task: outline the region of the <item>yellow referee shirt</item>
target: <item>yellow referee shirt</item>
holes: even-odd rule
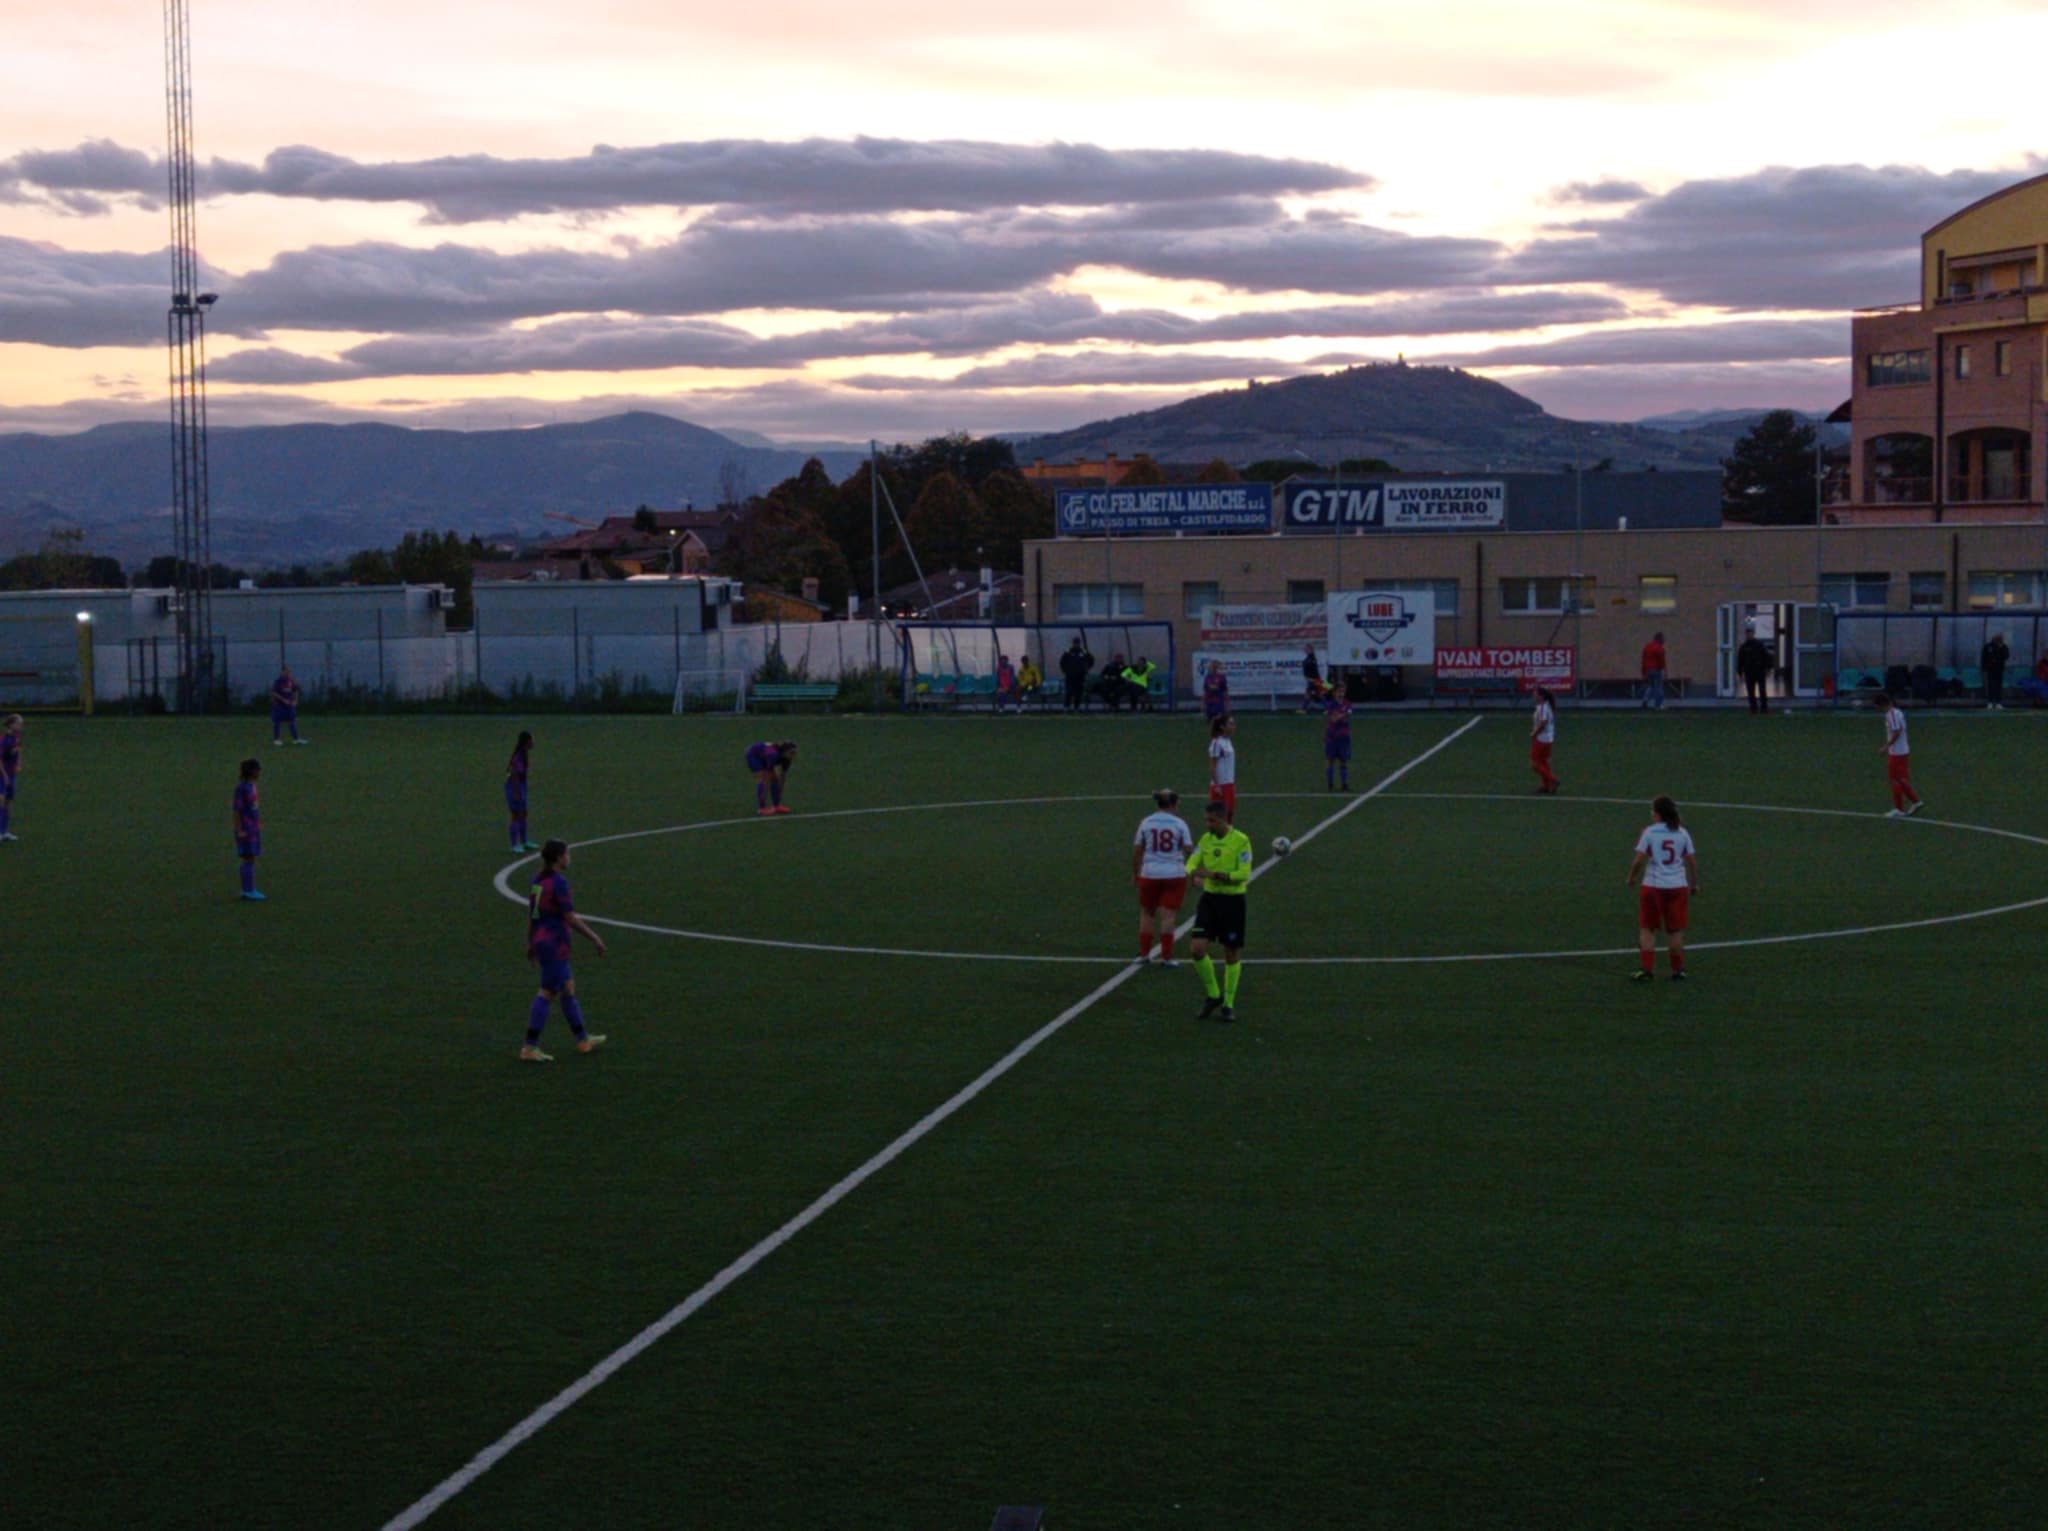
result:
[[[1252,874],[1254,857],[1249,836],[1233,827],[1220,836],[1208,831],[1202,835],[1187,863],[1189,874],[1199,871],[1209,874],[1201,886],[1205,892],[1229,895],[1244,895]]]

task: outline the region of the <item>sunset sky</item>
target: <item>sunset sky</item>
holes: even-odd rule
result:
[[[471,426],[539,423],[641,407],[784,439],[898,439],[938,432],[1056,429],[1233,384],[1399,355],[1479,369],[1570,417],[1619,420],[1683,408],[1831,406],[1847,396],[1848,310],[1912,298],[1919,232],[1983,193],[2047,169],[2031,91],[2016,83],[1982,96],[1940,88],[1924,64],[1964,46],[2029,59],[2048,51],[2043,7],[1983,0],[1967,14],[1893,0],[1554,0],[1548,4],[1042,0],[1013,10],[900,0],[714,7],[600,0],[578,5],[192,0],[200,251],[220,301],[209,322],[216,424],[367,418]],[[156,5],[73,0],[17,14],[0,64],[0,430],[65,430],[163,412],[167,290],[162,19]]]

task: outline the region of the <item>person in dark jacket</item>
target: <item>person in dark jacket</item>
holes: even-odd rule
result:
[[[1744,642],[1739,647],[1735,657],[1736,669],[1744,680],[1750,713],[1768,713],[1767,681],[1776,665],[1770,647],[1757,637],[1752,627]]]
[[[1993,710],[2003,710],[2004,673],[2010,658],[2010,651],[2001,633],[1993,633],[1980,651],[1980,663],[1987,706]]]
[[[1062,654],[1059,663],[1064,683],[1064,701],[1066,710],[1081,710],[1084,705],[1087,679],[1095,664],[1094,656],[1087,648],[1083,637],[1077,634],[1072,641],[1068,650]]]

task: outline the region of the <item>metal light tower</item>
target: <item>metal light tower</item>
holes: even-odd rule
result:
[[[216,691],[210,600],[210,520],[204,336],[204,315],[218,295],[200,292],[195,222],[196,197],[192,117],[188,0],[164,0],[166,59],[167,150],[172,241],[172,293],[167,322],[172,438],[173,503],[177,593],[178,703],[180,710],[200,710],[209,705]]]

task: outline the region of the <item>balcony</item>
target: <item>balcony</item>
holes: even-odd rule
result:
[[[1933,481],[1931,476],[1891,476],[1887,477],[1874,477],[1869,481],[1867,504],[1931,504],[1933,496]]]

